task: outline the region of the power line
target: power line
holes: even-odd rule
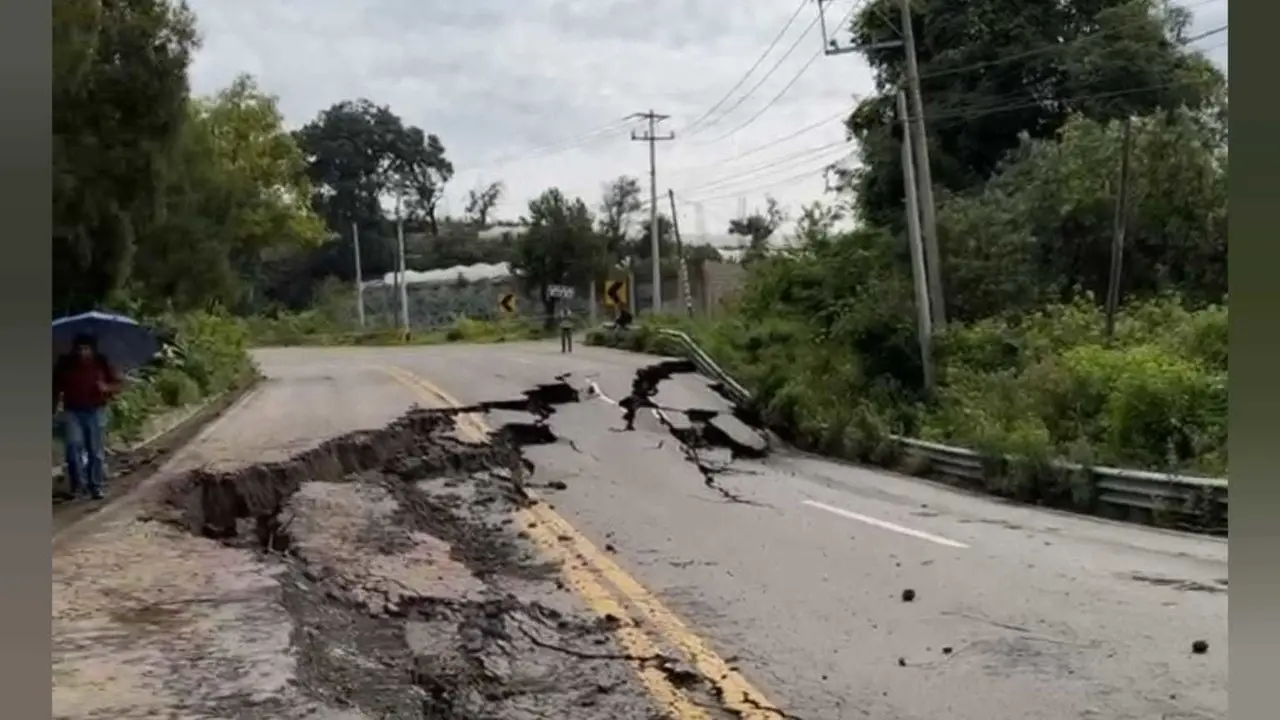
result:
[[[1087,34],[1065,42],[1047,43],[1031,49],[1016,53],[1003,54],[997,59],[956,67],[929,71],[921,74],[919,79],[924,80],[988,68],[1068,48],[1085,42],[1089,42],[1148,22],[1149,18],[1144,19]],[[1224,0],[1201,0],[1198,2],[1184,6],[1185,10]],[[1179,44],[1184,45],[1196,39],[1202,39],[1201,35],[1181,41]]]
[[[811,156],[828,152],[836,148],[844,148],[849,145],[848,141],[842,140],[805,150],[746,170],[734,173],[682,190],[682,194],[714,189],[727,184],[733,184],[763,171],[782,166],[790,165],[799,160],[809,159]]]
[[[763,62],[785,35],[804,9],[809,0],[802,0],[796,9],[770,44],[755,62],[729,91],[700,117],[681,130],[681,134],[687,134],[696,126],[708,117],[726,101],[738,90]]]
[[[967,109],[961,109],[925,116],[931,123],[940,120],[951,120],[964,121],[1008,111],[1038,107],[1045,105],[1047,101],[1041,100]],[[1157,90],[1196,84],[1200,80],[1182,80],[1128,89],[1073,96],[1055,100],[1055,102],[1077,102],[1120,97]]]
[[[829,161],[817,166],[811,167],[795,175],[771,182],[767,184],[738,189],[719,195],[708,197],[700,197],[692,199],[688,202],[705,203],[739,196],[749,193],[755,193],[759,192],[813,177],[814,173],[830,169],[843,160],[853,156],[851,152],[847,154],[838,155]]]
[[[703,188],[698,188],[699,192],[689,192],[691,200],[705,199],[709,193],[718,195],[723,193],[729,195],[748,191],[762,183],[770,187],[778,176],[776,171],[765,176],[752,179],[747,174]],[[845,144],[843,147],[816,148],[810,152],[789,159],[780,170],[790,171],[807,163],[811,163],[815,160],[821,160],[822,164],[803,171],[809,173],[854,154]]]
[[[739,107],[769,79],[795,51],[816,25],[819,19],[816,15],[814,18],[795,40],[783,55],[764,76],[759,79],[755,84],[730,107],[714,119],[700,128],[691,132],[690,135],[694,135],[715,125],[726,117]]]
[[[837,112],[796,130],[789,134],[754,147],[740,153],[736,153],[708,163],[673,170],[672,174],[677,176],[694,171],[735,161],[751,156],[761,151],[777,145],[824,126],[834,120],[844,118],[856,109],[856,105],[844,108]],[[861,97],[855,96],[855,102],[861,101]]]
[[[586,145],[593,141],[606,137],[628,122],[630,118],[621,117],[595,129],[569,139],[497,156],[487,161],[483,161],[467,170],[489,169],[511,164],[516,161],[533,159],[557,154]]]
[[[783,88],[770,100],[745,121],[723,135],[710,142],[714,143],[728,138],[752,124],[768,110],[783,98],[818,59],[824,55],[821,47],[799,70]],[[858,6],[855,2],[837,25],[843,25],[853,16]]]

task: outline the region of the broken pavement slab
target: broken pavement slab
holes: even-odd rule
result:
[[[517,536],[510,514],[532,502],[521,484],[528,471],[520,446],[554,441],[542,422],[557,401],[573,401],[578,396],[561,383],[531,390],[521,408],[536,420],[501,426],[488,444],[466,443],[451,434],[459,411],[414,410],[381,430],[350,433],[282,460],[220,470],[196,468],[171,479],[142,516],[120,516],[86,542],[65,549],[55,561],[54,696],[57,717],[138,717],[177,713],[191,716],[511,718],[535,717],[648,718],[659,708],[637,683],[634,666],[665,676],[667,665],[611,648],[616,627],[586,618],[550,580],[553,569]],[[700,703],[715,705],[713,683],[697,689]],[[678,717],[719,717],[698,709]],[[131,661],[125,668],[116,664],[123,647]]]

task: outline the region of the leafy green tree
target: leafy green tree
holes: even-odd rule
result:
[[[524,232],[517,240],[512,264],[513,270],[528,291],[536,295],[543,305],[544,317],[549,326],[553,323],[557,299],[550,296],[548,290],[551,285],[565,284],[577,287],[585,285],[604,263],[604,247],[596,234],[594,218],[586,203],[580,197],[570,200],[557,188],[550,188],[529,203]]]
[[[743,264],[751,264],[767,256],[770,250],[769,241],[781,224],[786,221],[786,214],[774,197],[768,197],[765,211],[751,214],[744,217],[730,220],[728,230],[730,234],[745,237],[746,245],[742,258]]]
[[[406,124],[388,108],[364,99],[336,103],[294,134],[308,164],[308,175],[315,188],[312,203],[334,234],[342,238],[319,252],[311,270],[317,276],[332,275],[345,279],[353,278],[352,224],[359,226],[362,268],[372,277],[395,269],[395,233],[382,208],[383,200],[398,193],[403,198],[402,208],[409,221],[425,224],[432,232],[439,231],[435,211],[445,184],[454,173],[438,137]]]
[[[638,224],[638,232],[629,244],[627,255],[634,258],[639,262],[647,264],[653,254],[653,247],[651,231],[652,223],[647,217]],[[669,216],[660,212],[657,216],[659,251],[662,261],[675,257],[676,250],[674,228]]]
[[[1105,124],[1077,117],[1064,126],[1056,139],[1034,140],[1027,138],[984,188],[949,200],[940,207],[939,229],[943,242],[949,289],[959,317],[976,318],[1014,311],[1026,311],[1040,303],[1066,299],[1081,291],[1104,297],[1108,281],[1121,141],[1120,122]],[[1122,290],[1130,297],[1148,297],[1174,291],[1196,304],[1223,302],[1226,296],[1227,226],[1227,149],[1193,112],[1183,111],[1140,118],[1133,122],[1130,200]]]
[[[184,4],[159,0],[140,0],[128,3],[100,3],[87,0],[55,0],[53,7],[53,233],[52,237],[54,309],[57,314],[91,307],[119,296],[130,282],[138,240],[155,222],[166,165],[180,138],[187,111],[187,69],[196,41],[194,19]]]
[[[480,228],[487,228],[492,212],[504,196],[505,188],[501,181],[494,181],[481,188],[469,190],[465,210],[465,216],[468,222]]]
[[[409,126],[401,129],[393,144],[392,187],[404,197],[404,215],[407,220],[425,225],[427,231],[434,235],[439,233],[438,205],[443,196],[445,186],[454,174],[453,164],[445,157],[445,149],[437,135],[424,133],[420,128]]]
[[[1191,20],[1189,12],[1165,0],[934,0],[913,4],[913,17],[934,180],[940,188],[958,193],[981,185],[1026,132],[1034,139],[1051,138],[1074,114],[1101,121],[1183,107],[1212,114],[1225,97],[1225,77],[1206,59],[1181,44]],[[867,51],[878,91],[861,102],[846,123],[850,133],[859,143],[862,163],[851,179],[863,220],[897,229],[903,224],[900,136],[894,94],[905,78],[904,56],[900,47]],[[852,25],[853,42],[864,47],[900,38],[897,0],[874,0],[863,7]]]
[[[285,126],[275,98],[261,91],[251,77],[243,76],[212,98],[191,100],[181,139],[165,176],[163,214],[151,231],[139,237],[136,271],[139,288],[149,298],[161,298],[177,308],[197,307],[213,299],[231,308],[244,301],[253,307],[262,282],[263,261],[286,253],[309,250],[325,241],[329,233],[309,205],[311,190],[302,156]]]
[[[618,264],[634,250],[630,246],[630,232],[636,217],[643,207],[640,183],[634,176],[621,176],[605,184],[601,202],[599,206],[598,233],[605,246],[605,251],[611,263]]]

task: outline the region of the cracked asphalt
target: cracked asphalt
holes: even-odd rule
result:
[[[428,348],[279,349],[258,354],[269,382],[152,479],[136,498],[117,502],[72,544],[54,552],[55,717],[401,717],[768,718],[1227,718],[1227,542],[1042,511],[772,448],[704,381],[677,363],[592,347],[563,356],[551,342]],[[483,414],[433,413],[387,425],[413,405],[446,404],[442,394]],[[500,432],[490,447],[457,441],[479,437],[482,424]],[[144,630],[158,624],[183,630],[151,642]],[[130,672],[118,668],[121,637],[130,637]],[[155,607],[189,607],[181,624]],[[176,666],[200,658],[204,674]],[[378,431],[328,442],[356,430]]]

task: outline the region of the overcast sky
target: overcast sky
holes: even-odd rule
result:
[[[651,109],[671,116],[658,132],[676,131],[677,140],[658,144],[658,192],[674,187],[679,199],[701,204],[702,223],[694,205],[681,206],[682,231],[720,233],[743,201],[749,210],[761,206],[768,192],[793,209],[819,196],[823,186],[821,167],[847,153],[839,118],[871,84],[870,72],[857,54],[813,59],[821,46],[814,2],[808,2],[767,59],[710,119],[690,127],[737,83],[798,9],[796,0],[418,0],[188,0],[198,17],[203,43],[191,72],[195,93],[214,93],[243,71],[252,74],[265,89],[277,95],[289,125],[298,127],[338,100],[363,97],[388,106],[406,121],[440,136],[457,170],[444,210],[460,214],[466,190],[497,179],[507,184],[507,196],[497,215],[514,220],[531,197],[552,184],[596,204],[604,182],[625,173],[647,179],[647,144],[628,139],[637,124],[620,122],[626,115]],[[1228,0],[1181,0],[1196,13],[1196,31],[1226,24]],[[1199,42],[1224,69],[1228,58],[1225,33]],[[861,0],[830,0],[829,27]],[[798,40],[793,51],[756,91],[734,106]],[[765,112],[751,120],[797,76],[798,80]]]

